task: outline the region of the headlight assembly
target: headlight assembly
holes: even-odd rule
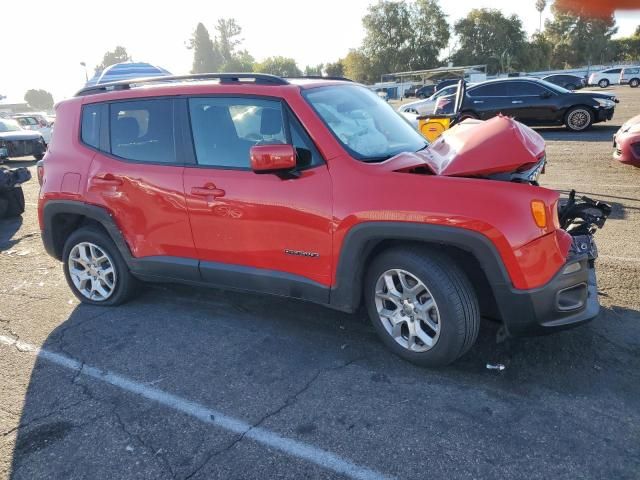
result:
[[[595,101],[601,106],[605,108],[610,108],[614,106],[616,104],[612,100],[600,98],[594,98]]]

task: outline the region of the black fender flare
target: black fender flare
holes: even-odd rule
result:
[[[44,229],[42,233],[42,237],[45,249],[48,254],[59,260],[62,259],[64,245],[56,237],[56,227],[55,223],[57,215],[77,215],[95,221],[104,227],[111,239],[116,245],[128,266],[130,266],[133,259],[130,249],[115,221],[107,209],[103,207],[89,204],[83,202],[70,200],[48,200],[43,207],[43,219]]]
[[[473,255],[483,270],[495,295],[499,295],[502,288],[512,288],[512,283],[502,260],[494,244],[483,234],[463,228],[439,225],[404,222],[365,222],[351,228],[345,237],[340,253],[337,267],[335,284],[332,288],[330,296],[330,305],[335,309],[352,312],[358,308],[362,297],[363,279],[367,266],[365,262],[369,254],[381,241],[403,241],[455,247]]]

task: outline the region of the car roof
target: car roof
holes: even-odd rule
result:
[[[543,80],[547,78],[556,77],[571,77],[580,78],[578,75],[569,73],[557,73],[555,74],[551,74],[541,78],[543,79]]]

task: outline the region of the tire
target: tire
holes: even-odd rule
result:
[[[594,113],[589,107],[583,106],[577,106],[570,109],[565,116],[565,125],[568,130],[575,132],[580,132],[589,129],[593,123],[594,117]]]
[[[478,119],[479,117],[475,114],[471,112],[464,112],[460,114],[460,118],[459,122],[462,122],[463,120],[470,119]]]
[[[35,160],[39,161],[43,159],[44,155],[45,154],[37,154],[39,155],[34,155]]]
[[[23,214],[25,210],[25,200],[23,191],[21,187],[14,187],[4,191],[1,195],[7,202],[5,213],[5,217],[15,217],[19,216]]]
[[[598,82],[598,86],[602,88],[607,88],[610,84],[609,80],[607,79],[603,79]]]
[[[385,345],[397,355],[420,366],[431,367],[443,366],[451,363],[467,352],[476,341],[479,329],[480,316],[477,298],[472,286],[463,271],[448,257],[438,252],[419,248],[399,248],[384,252],[374,259],[365,276],[365,304],[374,328]],[[402,288],[399,275],[404,275],[404,283],[422,293],[412,300],[399,300],[408,290]],[[387,277],[391,277],[399,297],[389,293]],[[398,320],[398,334],[394,336],[392,318]],[[426,315],[435,329],[428,327],[424,320]],[[411,335],[411,328],[416,332],[420,329],[421,337]],[[430,337],[431,346],[420,339]],[[387,312],[390,316],[380,315],[379,311]]]
[[[102,306],[117,306],[127,301],[137,289],[137,281],[131,274],[126,264],[116,246],[106,232],[96,227],[82,227],[70,235],[65,244],[63,251],[63,266],[65,277],[69,286],[77,298],[83,303]],[[73,262],[77,268],[76,272],[82,269],[80,264],[81,258],[76,255],[81,251],[91,254],[96,253],[95,257],[100,257],[99,262],[90,262],[91,268],[83,268],[86,272],[99,275],[106,270],[105,266],[109,264],[113,267],[113,274],[103,275],[104,280],[96,276],[92,278],[89,273],[82,292],[73,280],[69,259],[72,254],[78,263]],[[94,282],[109,294],[107,295],[99,294],[98,288],[94,288]],[[98,252],[103,253],[107,260],[103,261]],[[98,249],[92,249],[91,244]],[[112,287],[107,284],[111,281]]]
[[[640,79],[634,78],[630,80],[629,85],[632,88],[638,88],[639,85],[640,87]]]

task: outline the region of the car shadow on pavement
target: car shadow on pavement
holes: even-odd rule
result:
[[[535,131],[541,135],[547,141],[589,142],[608,142],[613,146],[613,136],[621,126],[619,125],[593,125],[590,129],[583,132],[572,132],[563,127],[536,127]]]
[[[15,159],[10,159],[1,164],[3,167],[12,168],[25,167],[29,167],[33,166],[37,164],[38,160],[31,158],[27,159],[25,158]]]
[[[4,219],[0,219],[0,252],[2,252],[9,249],[17,243],[19,242],[19,239],[14,239],[13,236],[18,232],[22,225],[23,221],[22,216],[8,218]]]
[[[305,303],[261,296],[179,286],[167,285],[145,288],[138,299],[115,309],[78,305],[66,321],[49,335],[42,348],[105,372],[118,374],[141,385],[158,389],[303,442],[315,445],[399,478],[418,478],[427,468],[438,479],[454,471],[487,478],[538,478],[542,471],[547,478],[631,478],[640,466],[640,313],[622,308],[608,308],[590,325],[544,337],[496,341],[498,324],[484,320],[476,346],[452,367],[426,370],[405,362],[385,349],[362,314],[348,315]],[[55,364],[40,356],[35,362],[21,414],[12,463],[11,479],[64,478],[331,478],[326,472],[227,432],[108,384]],[[448,448],[451,456],[434,463],[432,452]],[[391,445],[400,445],[412,461],[400,460]],[[503,370],[487,370],[487,363],[505,365]]]

